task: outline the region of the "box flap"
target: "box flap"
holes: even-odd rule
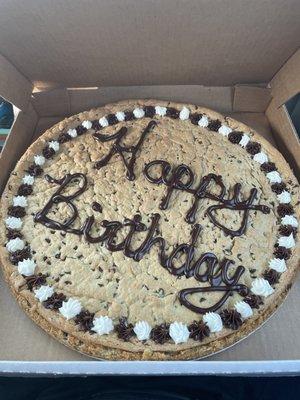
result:
[[[283,66],[273,78],[270,84],[272,92],[272,96],[274,100],[274,105],[278,107],[280,106],[296,94],[300,92],[300,48]]]
[[[234,89],[233,100],[233,112],[264,112],[268,105],[271,100],[271,96],[270,89],[265,87],[261,87],[240,85],[236,85]]]
[[[32,84],[8,61],[0,53],[0,96],[4,98],[13,104],[18,108],[25,111],[29,102],[32,89]]]
[[[208,86],[231,86],[236,83],[268,82],[285,62],[296,50],[299,44],[300,28],[299,22],[300,6],[299,0],[272,1],[272,0],[245,2],[238,0],[188,0],[184,1],[164,0],[143,1],[133,0],[103,0],[99,2],[85,2],[65,0],[25,1],[12,0],[1,3],[0,24],[0,47],[4,56],[9,60],[38,87],[73,87],[177,84],[200,84]]]
[[[179,86],[139,86],[113,87],[74,89],[59,89],[49,90],[33,93],[32,100],[32,104],[40,117],[47,117],[72,115],[91,108],[126,99],[137,98],[153,98],[163,100],[170,100],[198,104],[206,107],[210,107],[220,112],[227,113],[232,111],[232,88],[228,87],[206,87],[199,85],[183,85]],[[201,98],[201,104],[198,103]]]

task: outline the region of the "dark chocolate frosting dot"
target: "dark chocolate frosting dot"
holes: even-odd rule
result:
[[[43,155],[46,159],[48,159],[52,158],[55,154],[55,153],[54,149],[49,147],[50,146],[46,146],[42,151]]]
[[[107,120],[109,125],[114,125],[118,123],[119,122],[115,114],[108,114],[106,117]]]
[[[151,336],[150,336],[153,341],[158,344],[163,344],[169,340],[171,339],[169,333],[169,325],[165,323],[154,327],[151,332]]]
[[[236,330],[241,326],[243,322],[240,314],[235,310],[223,310],[220,315],[223,322],[224,326],[231,329]]]
[[[9,240],[17,238],[22,238],[23,236],[20,231],[9,229],[8,229],[6,233],[6,236],[8,240]]]
[[[167,115],[168,117],[173,119],[177,119],[179,118],[179,114],[180,112],[176,109],[172,107],[167,107],[166,113],[166,117]]]
[[[221,126],[222,125],[220,121],[218,120],[214,120],[210,121],[207,128],[212,131],[213,131],[217,132]]]
[[[33,189],[31,185],[25,184],[21,184],[18,189],[18,195],[22,196],[26,196],[25,197],[29,195],[33,192]]]
[[[290,225],[282,225],[279,227],[279,231],[280,235],[285,236],[290,236],[292,233],[295,238],[297,233],[297,228]]]
[[[279,183],[276,183],[272,185],[271,186],[272,191],[276,193],[277,194],[281,194],[285,189],[286,191],[286,184],[283,182]]]
[[[241,140],[243,136],[243,133],[242,132],[234,131],[232,132],[230,132],[228,136],[229,141],[234,144],[238,144]]]
[[[45,301],[43,303],[44,307],[51,310],[57,310],[61,307],[63,302],[66,301],[66,296],[62,293],[55,293]]]
[[[198,113],[194,113],[190,115],[190,120],[192,124],[197,125],[198,125],[198,123],[202,116],[202,114]]]
[[[189,325],[188,329],[190,332],[190,338],[197,341],[201,341],[205,338],[209,336],[210,332],[209,328],[206,324],[201,321],[194,321],[193,323]]]
[[[263,277],[271,284],[269,285],[273,285],[279,282],[280,277],[280,273],[272,269],[267,270],[269,271],[264,272]]]
[[[80,331],[84,331],[85,332],[90,331],[93,326],[94,313],[91,313],[87,310],[82,310],[74,319],[75,324],[78,325]]]
[[[24,208],[20,206],[10,206],[8,209],[8,215],[18,218],[21,218],[25,216],[26,214],[25,208]]]
[[[33,165],[30,165],[26,172],[30,173],[29,174],[29,175],[34,176],[38,176],[42,174],[43,170],[41,167],[41,166],[35,164],[31,164]]]
[[[25,277],[26,283],[29,290],[32,291],[33,289],[34,288],[45,284],[47,276],[40,273],[38,274]]]
[[[125,121],[130,121],[134,119],[134,115],[132,111],[126,111],[124,112],[125,116]]]
[[[258,142],[254,142],[250,141],[246,146],[246,150],[249,154],[254,155],[260,152],[261,150],[261,146]]]
[[[265,162],[267,163],[263,163],[260,167],[260,168],[262,171],[267,173],[277,170],[277,169],[274,163],[272,162]]]
[[[286,248],[282,246],[277,246],[279,247],[276,247],[273,254],[274,254],[276,258],[282,259],[286,260],[290,258],[291,254],[291,250]]]
[[[101,126],[99,122],[99,120],[93,120],[92,123],[92,129],[96,131],[97,131],[101,130]]]
[[[249,295],[245,297],[243,301],[245,302],[252,308],[258,309],[259,307],[259,306],[263,304],[263,300],[262,300],[261,296],[258,296],[253,294],[249,294]]]
[[[280,204],[277,208],[278,215],[281,217],[284,217],[286,215],[292,215],[294,212],[293,206],[289,204]]]
[[[31,254],[29,247],[25,247],[24,249],[16,251],[16,252],[10,254],[9,257],[10,260],[12,264],[17,265],[19,261],[30,258]]]
[[[153,118],[155,114],[155,107],[153,106],[146,106],[144,107],[145,117],[149,118]]]
[[[79,136],[85,133],[87,130],[84,126],[80,125],[76,127],[76,131],[78,136]]]
[[[33,189],[31,185],[25,184],[21,184],[18,189],[18,195],[22,196],[26,196],[25,197],[29,195],[33,192]]]
[[[62,132],[59,136],[58,138],[58,142],[61,144],[65,143],[71,140],[72,139],[66,132]]]
[[[134,335],[133,326],[132,324],[128,323],[127,318],[123,318],[125,317],[121,318],[120,318],[119,322],[120,323],[115,326],[115,330],[117,333],[118,338],[119,338],[125,341],[129,341]]]

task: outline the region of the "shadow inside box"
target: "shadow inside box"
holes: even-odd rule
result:
[[[7,400],[21,400],[26,399],[35,400],[99,400],[193,400],[202,399],[209,400],[213,399],[220,400],[242,399],[247,400],[259,399],[286,400],[300,399],[300,377],[220,377],[216,376],[212,377],[197,376],[163,377],[112,377],[52,378],[32,378],[0,377],[0,399]]]

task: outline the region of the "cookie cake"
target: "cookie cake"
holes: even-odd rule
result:
[[[49,129],[30,146],[12,172],[2,197],[1,258],[5,278],[19,304],[32,320],[55,338],[73,349],[97,358],[116,360],[167,360],[200,358],[224,349],[245,337],[258,328],[279,306],[292,285],[299,262],[299,239],[297,231],[299,216],[299,186],[288,165],[279,152],[251,128],[230,118],[199,106],[152,100],[130,100],[91,110],[66,119]]]

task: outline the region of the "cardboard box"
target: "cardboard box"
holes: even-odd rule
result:
[[[299,0],[242,2],[237,0],[185,1],[164,0],[154,1],[123,0],[94,2],[66,1],[21,2],[12,0],[0,6],[0,94],[21,110],[10,133],[0,159],[0,185],[2,190],[16,162],[30,144],[46,129],[67,116],[114,101],[130,98],[153,98],[189,102],[209,107],[246,123],[258,131],[282,151],[299,179],[300,173],[300,143],[284,104],[287,100],[300,91],[300,52],[298,48],[300,33],[299,19],[300,7]],[[42,331],[20,310],[0,275],[0,369],[3,374],[278,374],[300,374],[299,309],[299,279],[279,311],[259,330],[241,343],[204,361],[174,362],[109,362],[93,361],[64,347]]]

